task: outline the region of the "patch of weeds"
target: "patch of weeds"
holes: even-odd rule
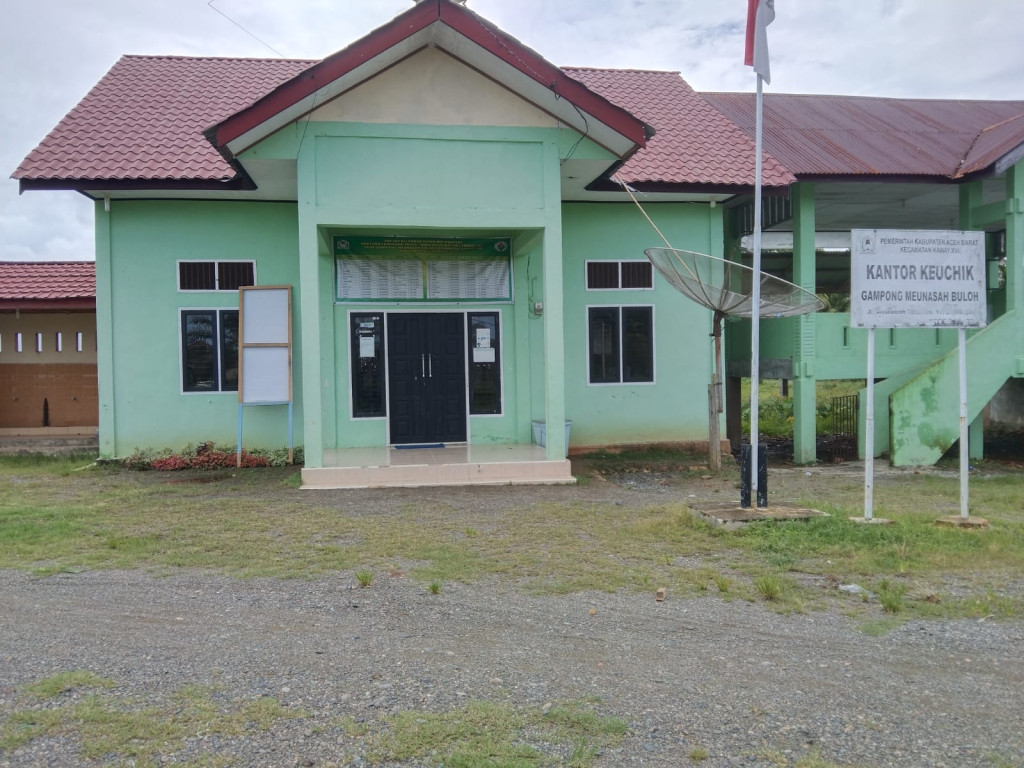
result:
[[[430,593],[434,595],[438,595],[442,590],[442,585],[439,581],[434,581],[430,583],[428,588]]]
[[[764,574],[755,578],[754,583],[756,589],[763,599],[770,601],[776,601],[780,599],[786,591],[787,585],[784,579],[780,576],[776,574]]]
[[[25,686],[22,691],[37,698],[45,700],[55,698],[68,691],[81,688],[94,688],[109,689],[116,685],[113,680],[101,677],[87,670],[72,670],[54,675]]]
[[[904,624],[904,620],[892,618],[886,619],[875,619],[862,622],[857,625],[858,630],[869,637],[881,637],[898,628]]]
[[[776,750],[763,749],[755,753],[756,757],[766,760],[777,766],[784,768],[788,765],[788,761],[784,754]]]
[[[706,748],[702,747],[694,747],[689,750],[687,757],[694,762],[700,762],[709,758],[710,754]]]
[[[892,582],[888,579],[883,579],[878,588],[879,600],[885,612],[894,614],[902,612],[904,605],[904,600],[907,590],[906,585]]]
[[[1021,601],[1010,596],[998,594],[995,590],[988,588],[984,595],[963,600],[965,613],[972,618],[982,618],[991,617],[1003,619],[1015,618],[1020,614],[1022,606]]]
[[[991,764],[993,768],[1017,768],[1017,764],[1006,758],[1000,755],[992,753],[993,754],[986,754],[984,758],[987,761]]]
[[[358,584],[361,588],[366,588],[372,585],[374,578],[374,573],[366,570],[360,570],[355,572],[355,576]]]
[[[588,768],[604,748],[621,743],[627,729],[625,721],[618,718],[602,717],[582,703],[572,703],[552,708],[546,712],[541,709],[517,709],[510,706],[480,701],[447,713],[407,711],[385,719],[382,731],[366,734],[368,761],[375,764],[425,760],[451,768],[531,768],[535,766],[569,765],[573,768]],[[565,748],[569,754],[568,762],[564,762],[553,754]]]
[[[188,686],[174,693],[168,701],[148,706],[140,706],[131,700],[104,693],[89,695],[52,707],[40,707],[38,701],[55,698],[74,688],[112,688],[116,683],[87,672],[73,671],[41,680],[20,689],[19,695],[29,700],[9,714],[0,731],[0,750],[14,749],[37,738],[56,737],[70,738],[80,743],[81,756],[88,760],[120,760],[126,764],[143,765],[162,764],[184,746],[185,739],[196,735],[217,734],[236,736],[250,732],[267,730],[280,720],[305,718],[307,714],[303,710],[289,709],[276,700],[267,698],[245,702],[232,710],[219,707],[210,696],[212,687]],[[215,762],[196,757],[189,765],[224,766],[233,762],[222,755]]]
[[[798,758],[793,768],[841,768],[839,764],[833,762],[822,758],[819,752],[812,753]]]
[[[714,581],[720,593],[729,593],[731,588],[731,580],[723,574],[715,574]]]

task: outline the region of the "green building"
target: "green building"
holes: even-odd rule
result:
[[[15,171],[22,189],[75,189],[95,199],[100,454],[123,457],[137,447],[174,447],[206,441],[234,443],[241,418],[245,445],[279,448],[287,442],[289,412],[305,456],[304,483],[310,487],[424,483],[571,482],[566,449],[667,441],[707,447],[708,386],[714,366],[710,312],[684,299],[653,272],[642,251],[663,242],[620,185],[635,188],[647,214],[674,247],[732,259],[743,259],[742,235],[749,230],[754,164],[752,96],[696,93],[674,72],[558,68],[473,12],[448,0],[426,0],[323,61],[125,56]],[[1024,376],[1021,310],[1022,205],[1020,149],[1024,141],[1024,102],[931,102],[931,112],[905,101],[773,96],[765,104],[772,130],[764,162],[765,230],[792,233],[792,246],[772,256],[767,267],[816,292],[842,288],[842,254],[817,256],[815,231],[884,226],[982,228],[992,231],[992,324],[970,340],[973,368],[986,374],[971,394],[975,416],[1011,377]],[[863,341],[842,312],[764,323],[762,356],[773,374],[794,381],[796,459],[813,462],[815,379],[864,377]],[[239,287],[290,286],[291,407],[239,407]],[[906,435],[928,422],[928,445],[938,445],[956,408],[943,405],[951,340],[942,333],[901,331],[890,340],[892,364],[879,374],[892,383],[893,457],[899,460]],[[750,375],[742,322],[728,324],[727,360],[732,377]],[[837,150],[828,118],[842,121],[847,145]],[[934,139],[922,149],[905,145],[913,133]],[[843,121],[836,105],[874,122]],[[833,150],[813,151],[828,136]]]

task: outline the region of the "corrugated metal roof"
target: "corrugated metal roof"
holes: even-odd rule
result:
[[[708,185],[750,185],[754,184],[755,146],[749,138],[681,78],[679,72],[575,68],[565,68],[566,72],[609,100],[621,106],[655,128],[656,132],[647,145],[626,162],[616,175],[629,184],[654,183]],[[766,186],[786,186],[796,180],[774,157],[764,159],[763,182]]]
[[[917,176],[955,178],[984,169],[1024,141],[1024,101],[969,101],[782,94],[764,94],[764,148],[797,176],[819,175],[830,176],[860,175]],[[753,94],[724,93],[703,93],[704,97],[750,136],[755,134],[755,98]]]
[[[95,263],[91,261],[27,262],[14,262],[0,261],[0,301],[23,300],[46,300],[95,299]]]
[[[243,108],[315,63],[311,61],[174,57],[124,56],[19,166],[12,176],[17,179],[195,180],[216,181],[234,177],[236,173],[202,134],[203,129]]]

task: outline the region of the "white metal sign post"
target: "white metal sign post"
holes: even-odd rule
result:
[[[986,326],[985,269],[985,241],[983,232],[906,230],[851,230],[851,326],[868,328],[867,395],[865,429],[865,520],[871,520],[873,515],[874,393],[874,328],[958,328],[959,355],[961,518],[968,518],[968,438],[967,429],[966,328],[980,328]]]

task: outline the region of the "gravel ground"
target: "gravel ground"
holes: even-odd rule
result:
[[[760,604],[711,597],[654,599],[653,594],[582,594],[553,597],[530,597],[507,583],[446,584],[439,595],[399,573],[378,574],[371,587],[357,590],[352,573],[318,581],[234,580],[186,570],[159,578],[141,571],[67,573],[43,579],[10,570],[0,574],[0,718],[29,705],[19,687],[63,671],[83,669],[117,682],[105,696],[135,703],[166,702],[184,686],[214,684],[217,700],[227,704],[268,696],[309,715],[239,737],[199,736],[161,759],[169,766],[220,754],[246,766],[366,766],[360,741],[347,735],[338,718],[369,722],[402,710],[445,712],[479,699],[535,708],[582,699],[595,702],[599,713],[627,719],[630,729],[623,744],[604,750],[594,766],[780,766],[813,756],[844,766],[931,766],[1000,768],[1024,764],[1024,623],[979,620],[911,621],[881,637],[869,637],[838,610],[783,616]],[[75,739],[53,736],[0,753],[0,767],[106,765],[83,758]],[[508,490],[360,492],[365,501],[441,495],[453,510],[470,503],[512,504]],[[655,474],[647,492],[625,491],[621,485],[594,482],[576,489],[523,489],[529,499],[569,494],[606,499],[629,493],[660,494],[665,485]],[[49,706],[81,695],[72,691]]]

